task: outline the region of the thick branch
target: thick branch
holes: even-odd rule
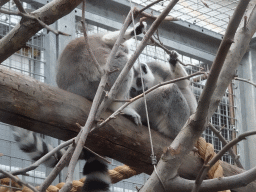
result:
[[[7,35],[0,40],[0,63],[1,63],[14,53],[24,46],[29,39],[37,32],[43,28],[43,27],[37,20],[31,19],[26,19],[20,23],[15,26]],[[48,25],[49,25],[55,22],[55,21],[68,14],[82,2],[82,0],[61,0],[63,1],[54,0],[37,10],[31,13],[32,16],[33,14],[36,18],[40,18],[42,22]]]
[[[0,7],[7,3],[8,2],[10,1],[8,0],[1,0],[0,5]]]

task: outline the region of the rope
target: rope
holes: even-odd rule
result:
[[[196,146],[198,149],[198,153],[200,156],[204,161],[209,160],[210,160],[217,155],[216,154],[214,151],[214,148],[212,144],[206,142],[206,140],[204,138],[200,137],[197,142],[196,145]],[[209,179],[218,178],[223,177],[223,169],[221,165],[220,166],[220,161],[217,161],[211,168],[208,172],[208,175]],[[230,192],[230,190],[225,190],[223,191],[218,191],[221,192]]]

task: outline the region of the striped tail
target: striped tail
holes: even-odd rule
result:
[[[13,133],[14,138],[18,145],[21,150],[29,156],[31,160],[36,161],[42,157],[50,151],[53,150],[53,147],[45,142],[42,138],[38,137],[34,132],[24,129],[16,127],[11,126]],[[43,163],[48,167],[54,167],[58,162],[62,156],[65,152],[65,149],[61,149],[61,150],[52,155],[48,160]]]
[[[110,192],[109,187],[111,183],[111,179],[109,174],[108,171],[108,166],[106,162],[88,151],[86,151],[85,155],[87,160],[83,170],[83,174],[86,175],[86,179],[83,187],[82,192]]]
[[[81,155],[80,154],[80,159],[87,160],[83,170],[83,174],[87,176],[83,187],[82,192],[109,192],[109,185],[111,184],[111,180],[108,171],[108,167],[106,162],[88,151],[84,149]],[[29,155],[30,158],[34,161],[38,160],[50,151],[53,150],[53,147],[45,142],[42,138],[38,137],[34,132],[24,129],[16,127],[11,126],[15,140],[22,151]],[[53,155],[46,161],[43,163],[48,167],[54,167],[65,153],[66,149],[62,149]]]

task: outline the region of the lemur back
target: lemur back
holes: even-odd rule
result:
[[[70,42],[63,51],[58,61],[57,68],[56,80],[58,87],[68,91],[82,96],[90,100],[93,100],[99,84],[100,80],[100,74],[92,60],[88,58],[89,54],[85,46],[84,37],[80,37]],[[107,44],[102,41],[103,34],[97,34],[88,37],[89,44],[98,62],[101,66],[105,65],[112,48],[112,46]],[[128,49],[125,45],[121,45],[119,49],[111,66],[112,69],[119,69],[119,71],[111,74],[109,78],[108,86],[111,87],[122,69],[128,60]],[[128,75],[132,76],[132,70]],[[125,79],[131,79],[129,76]],[[126,83],[130,82],[125,81]],[[122,86],[125,87],[126,85]]]

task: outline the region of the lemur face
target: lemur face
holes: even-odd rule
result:
[[[130,91],[130,97],[132,97],[132,98],[142,93],[143,91],[142,85],[142,81],[143,79],[144,87],[144,91],[148,90],[149,88],[153,86],[154,80],[154,76],[150,69],[146,63],[141,63],[133,67],[134,71],[134,77],[132,85]],[[141,68],[141,73],[140,70],[140,66]]]

